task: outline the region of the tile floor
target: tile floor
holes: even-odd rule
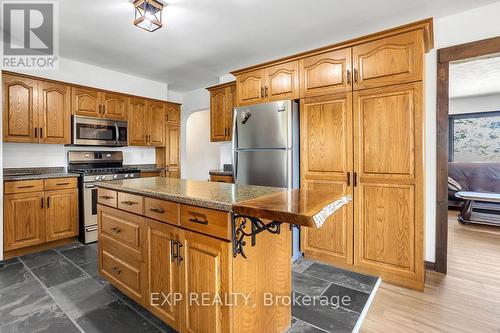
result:
[[[119,332],[174,332],[174,330],[101,278],[97,269],[97,244],[85,245],[74,243],[57,249],[6,260],[0,270],[0,333],[15,332],[104,332],[108,333]],[[293,281],[294,299],[299,300],[309,297],[325,296],[334,302],[329,304],[297,305],[292,306],[292,326],[288,333],[305,332],[352,332],[357,330],[369,303],[370,296],[375,293],[379,282],[378,278],[357,274],[319,263],[302,259],[293,265]],[[349,295],[349,302],[345,302],[341,307],[335,306],[336,300]]]

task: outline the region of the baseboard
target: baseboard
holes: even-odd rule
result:
[[[425,266],[426,270],[433,271],[435,271],[435,262],[433,262],[425,261]]]
[[[4,260],[19,256],[43,251],[62,246],[76,241],[79,239],[76,237],[70,237],[70,238],[53,241],[32,246],[24,248],[17,249],[5,252],[3,256]]]

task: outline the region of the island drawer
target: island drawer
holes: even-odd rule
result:
[[[191,230],[200,232],[209,235],[230,240],[231,232],[229,214],[226,212],[187,205],[181,205],[181,226]]]
[[[111,190],[100,188],[98,190],[98,197],[97,199],[99,204],[102,204],[113,207],[117,208],[117,192]]]
[[[99,245],[100,273],[112,282],[117,287],[128,296],[140,303],[143,302],[146,278],[144,275],[146,274],[145,264],[138,260],[124,255],[118,250],[105,241],[101,241]]]
[[[4,189],[4,194],[12,194],[32,192],[39,192],[43,191],[43,180],[25,180],[21,181],[9,181],[5,182]]]
[[[144,199],[142,196],[135,195],[121,192],[118,192],[118,202],[117,207],[122,210],[123,210],[140,215],[142,215],[144,211],[144,207],[143,203]]]
[[[160,200],[146,197],[144,202],[145,208],[145,216],[154,219],[171,224],[176,225],[180,225],[180,220],[179,216],[180,212],[180,204],[168,201]]]
[[[111,244],[116,248],[120,249],[120,252],[126,253],[130,256],[140,260],[144,260],[146,244],[145,225],[144,218],[139,216],[104,206],[100,206],[98,220],[99,218],[99,240],[105,239],[107,243]]]
[[[47,190],[71,189],[78,187],[77,186],[77,179],[75,178],[55,178],[53,179],[45,179],[44,182],[44,189]]]

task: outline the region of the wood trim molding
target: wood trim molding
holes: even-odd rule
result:
[[[449,62],[454,61],[462,60],[496,53],[500,53],[500,37],[487,39],[473,42],[449,47],[438,50],[437,81],[436,140],[436,227],[435,262],[435,271],[446,274],[447,268],[448,228],[448,192],[447,183],[448,179],[449,139],[448,117],[449,113]]]
[[[350,47],[399,34],[416,30],[424,29],[424,46],[425,52],[428,52],[434,48],[433,25],[433,18],[429,18],[386,30],[334,44],[312,50],[307,51],[270,61],[240,69],[229,72],[235,76],[247,72],[266,67],[272,65],[276,65],[314,55],[336,50]]]
[[[206,90],[210,91],[218,89],[232,86],[236,85],[236,81],[233,81],[225,83],[215,85],[205,88]]]

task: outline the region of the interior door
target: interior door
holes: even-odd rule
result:
[[[35,80],[5,74],[2,75],[3,81],[3,137],[5,142],[38,142],[38,112],[37,81]]]
[[[283,149],[266,149],[262,150],[251,150],[239,151],[235,153],[234,162],[236,173],[235,183],[239,184],[268,186],[281,187],[291,187],[291,157],[292,151]]]
[[[355,218],[355,264],[368,269],[373,269],[386,274],[390,274],[393,279],[400,276],[402,281],[415,280],[414,288],[423,287],[424,262],[423,257],[423,190],[422,186],[423,176],[423,136],[422,83],[415,83],[361,91],[354,94],[355,154],[355,169],[358,173],[358,184],[355,188],[355,202],[357,206]]]
[[[147,131],[149,136],[148,140],[148,144],[152,146],[161,147],[165,147],[165,105],[163,102],[153,101],[147,101],[147,111],[146,115]]]
[[[71,104],[70,87],[66,85],[41,81],[39,83],[39,106],[38,111],[39,126],[41,130],[39,133],[39,141],[44,143],[59,144],[71,144]]]
[[[70,189],[68,190],[62,190],[46,192],[46,199],[45,197],[46,208],[45,212],[46,218],[46,241],[51,241],[76,236],[78,235],[78,189]]]
[[[353,156],[352,109],[352,93],[342,93],[328,96],[303,99],[301,106],[301,156],[302,188],[317,190],[338,194],[352,194]],[[320,229],[316,230],[304,227],[301,231],[301,249],[307,255],[345,264],[353,264],[353,203],[341,208],[341,212],[330,217]]]
[[[134,146],[146,146],[146,134],[145,130],[146,112],[146,103],[145,99],[139,98],[130,98],[130,106],[128,111],[129,133],[129,145]]]

